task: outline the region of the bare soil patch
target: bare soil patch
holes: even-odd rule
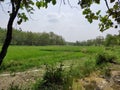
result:
[[[44,72],[44,70],[40,69],[36,69],[34,70],[22,72],[13,73],[9,74],[10,73],[6,74],[0,74],[0,90],[7,90],[10,86],[11,84],[18,85],[21,87],[28,88],[28,87],[32,87],[32,84],[35,83],[36,80],[42,78],[42,76]]]

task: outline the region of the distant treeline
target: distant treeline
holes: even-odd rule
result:
[[[118,35],[114,35],[108,34],[105,38],[101,36],[96,37],[96,39],[92,39],[85,41],[76,41],[75,43],[71,43],[74,45],[81,46],[98,46],[102,45],[107,46],[115,46],[115,45],[119,46],[120,44],[120,30]]]
[[[56,35],[56,34],[52,32],[46,33],[47,32],[40,33],[26,32],[25,32],[21,30],[15,30],[14,28],[13,33],[11,45],[37,45],[35,46],[44,45],[65,45],[65,41],[62,36]],[[0,43],[2,44],[4,41],[6,33],[6,30],[1,28],[0,29]]]
[[[51,45],[66,45],[81,46],[102,46],[100,45],[109,46],[120,45],[120,30],[118,35],[114,35],[108,34],[105,38],[102,36],[98,36],[94,39],[92,39],[84,41],[68,42],[65,41],[62,36],[56,35],[56,34],[52,32],[46,33],[47,32],[39,33],[29,32],[25,32],[21,30],[15,30],[14,28],[13,33],[11,45],[34,45],[38,46]],[[5,38],[6,32],[6,30],[1,28],[0,29],[0,44],[3,44]]]

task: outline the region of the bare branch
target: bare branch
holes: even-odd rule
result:
[[[74,6],[72,6],[72,3],[71,5],[70,0],[67,0],[68,4],[71,8],[75,8],[78,9],[78,7]],[[65,0],[63,0],[63,1],[64,1]]]
[[[107,0],[105,0],[106,5],[108,9],[109,10],[110,10]]]
[[[112,12],[109,7],[107,0],[105,0],[106,5],[108,9],[110,11],[110,15],[109,13],[108,18],[111,16]]]
[[[36,20],[32,18],[29,12],[28,12],[26,8],[25,8],[28,15],[30,19],[34,20]]]

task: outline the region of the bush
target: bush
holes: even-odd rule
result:
[[[115,63],[116,57],[113,55],[107,54],[109,53],[103,52],[105,53],[99,53],[97,56],[96,61],[96,65],[100,65],[106,63]]]
[[[94,60],[90,59],[92,60],[87,60],[83,63],[76,66],[77,67],[72,68],[71,73],[71,75],[75,78],[83,78],[88,76],[94,71],[95,71],[96,68]]]
[[[63,69],[63,65],[62,64],[58,67],[55,67],[47,66],[46,71],[43,77],[43,80],[39,80],[36,84],[35,83],[34,90],[71,90],[69,89],[72,85],[72,79],[69,74],[64,71]]]

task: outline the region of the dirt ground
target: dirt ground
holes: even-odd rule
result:
[[[22,72],[13,73],[9,74],[0,74],[0,90],[7,90],[10,86],[11,85],[19,85],[21,87],[27,88],[32,86],[33,82],[34,84],[36,80],[41,78],[44,72],[44,71],[40,69],[38,70],[34,70]]]
[[[73,90],[120,90],[120,65],[111,65],[113,66],[109,67],[110,71],[110,77],[108,78],[109,77],[104,77],[100,76],[96,73],[93,73],[88,77],[81,79],[75,79],[73,83]],[[21,86],[25,88],[32,87],[33,83],[35,83],[36,80],[42,78],[42,76],[45,71],[44,69],[35,69],[33,70],[22,72],[13,73],[9,74],[10,73],[6,74],[0,74],[0,90],[7,90],[11,84],[15,85],[19,85],[21,88]]]
[[[81,79],[74,80],[73,90],[120,90],[120,65],[111,65],[113,66],[109,67],[110,72],[109,73],[110,75],[106,77],[106,76],[99,75],[97,72],[92,73],[90,76],[85,78]]]

